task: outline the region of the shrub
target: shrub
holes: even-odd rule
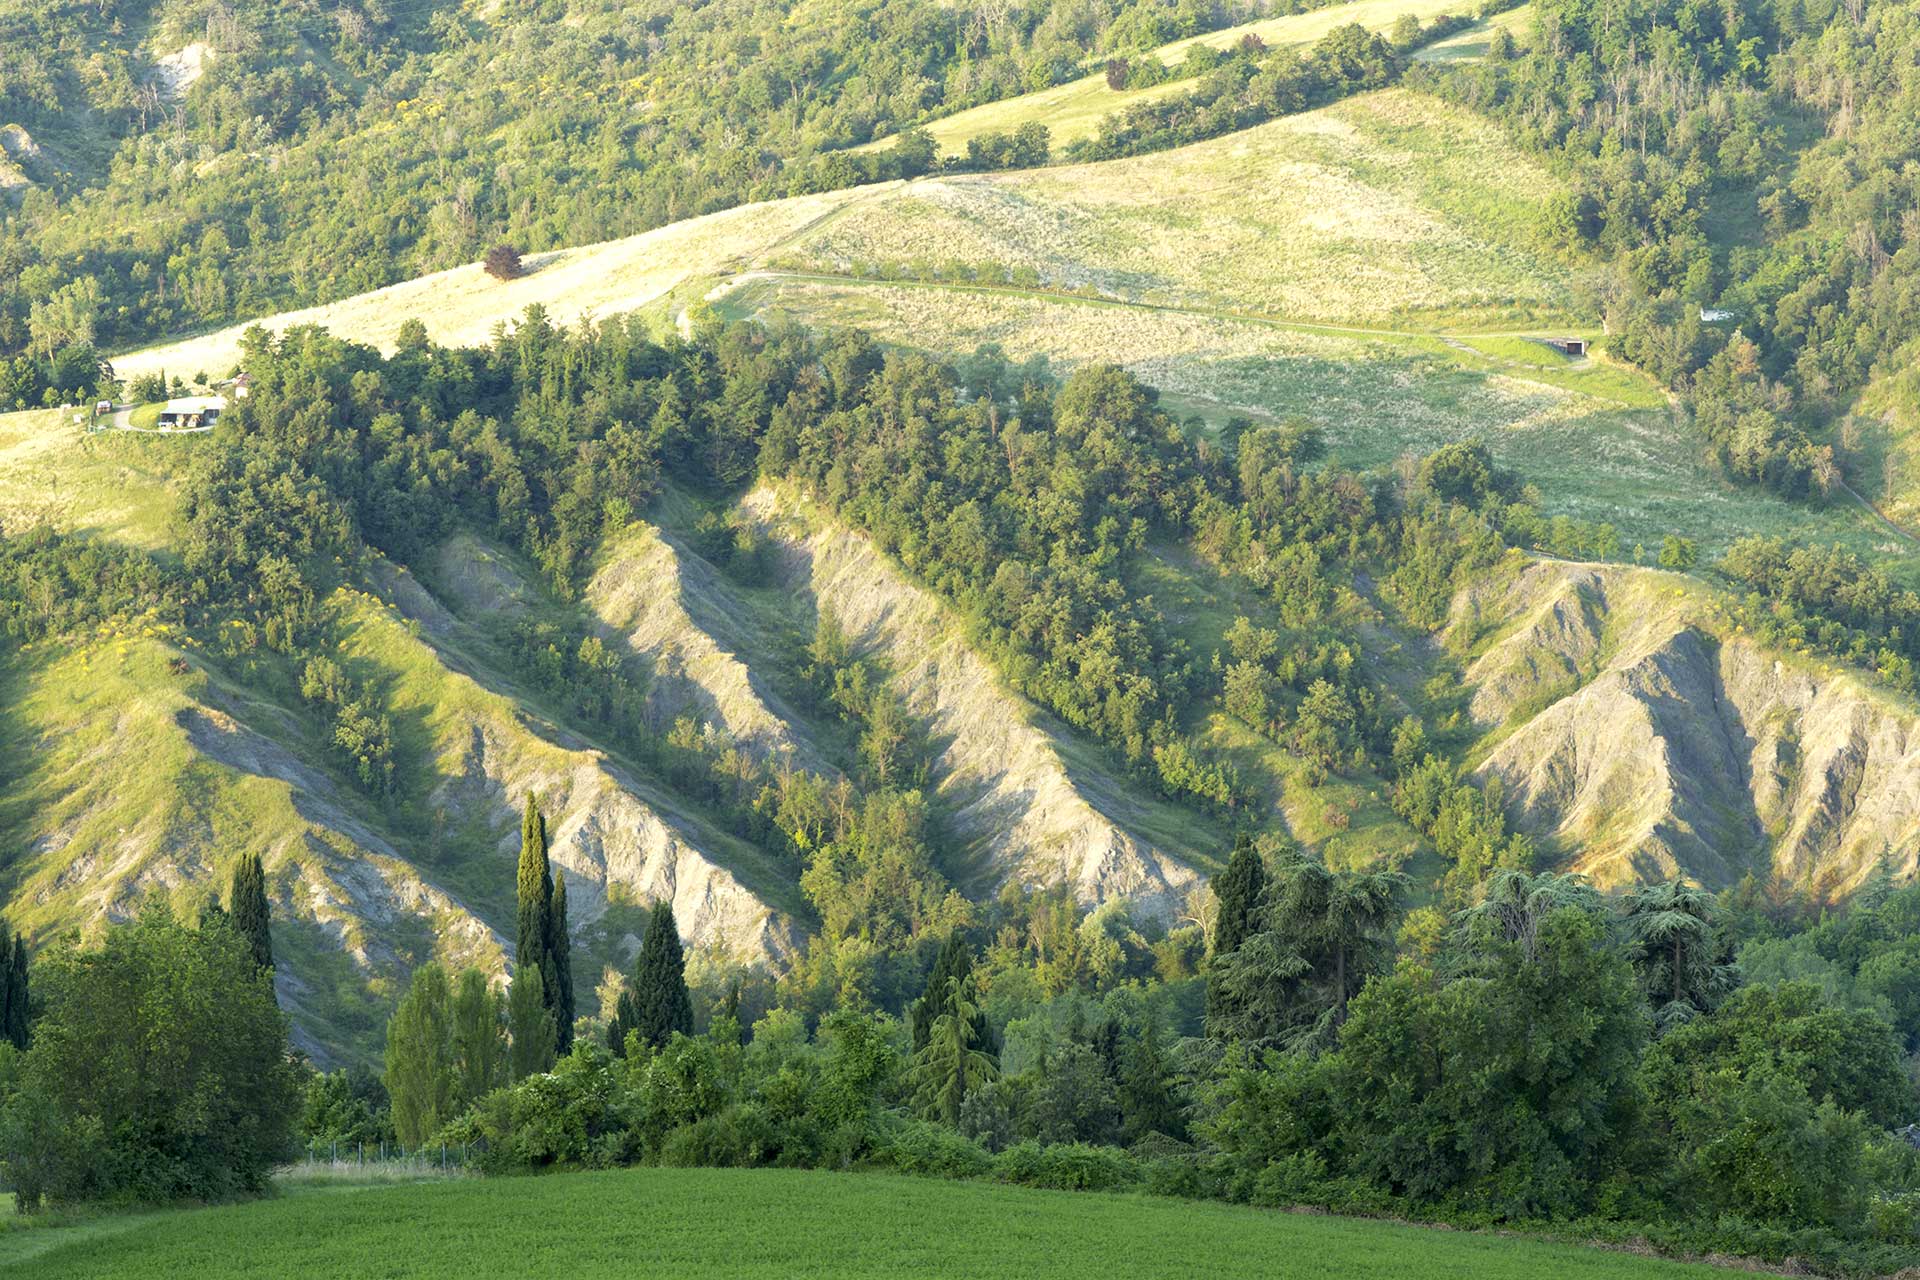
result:
[[[950,1129],[930,1123],[916,1122],[904,1127],[887,1142],[879,1154],[892,1167],[904,1173],[953,1178],[981,1177],[993,1168],[994,1160],[984,1149]]]
[[[498,280],[509,281],[520,277],[524,272],[521,254],[515,247],[505,243],[498,243],[488,250],[484,260],[484,268],[487,274]]]
[[[1077,1143],[1065,1143],[1046,1145],[1028,1141],[1009,1148],[994,1161],[993,1174],[996,1180],[1026,1186],[1062,1190],[1110,1190],[1135,1185],[1141,1177],[1138,1167],[1120,1149]]]

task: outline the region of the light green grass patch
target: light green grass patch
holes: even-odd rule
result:
[[[62,531],[89,534],[149,550],[161,550],[171,545],[176,480],[200,437],[165,438],[115,432],[87,433],[73,421],[72,411],[46,410],[0,415],[0,529],[15,530],[44,523]]]
[[[117,1230],[68,1236],[8,1269],[19,1280],[86,1275],[96,1280],[173,1275],[204,1278],[303,1275],[377,1275],[396,1280],[440,1280],[496,1269],[582,1278],[644,1276],[757,1277],[981,1277],[1109,1280],[1180,1275],[1275,1280],[1338,1276],[1348,1280],[1521,1280],[1550,1275],[1569,1280],[1631,1280],[1724,1274],[1707,1267],[1502,1236],[1429,1230],[1407,1225],[1116,1194],[1057,1192],[878,1175],[779,1170],[630,1170],[530,1178],[462,1180],[352,1191],[305,1190],[267,1201],[149,1216]]]
[[[1472,26],[1417,50],[1411,59],[1416,62],[1453,63],[1483,60],[1489,53],[1495,31],[1506,30],[1518,45],[1524,45],[1532,33],[1535,17],[1532,5],[1528,4],[1492,16]]]

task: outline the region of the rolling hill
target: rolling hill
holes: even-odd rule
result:
[[[573,902],[583,992],[627,963],[644,902],[668,896],[703,963],[789,964],[811,929],[799,868],[773,859],[684,778],[530,680],[506,633],[520,619],[561,615],[602,641],[644,685],[649,736],[687,721],[713,750],[832,774],[849,760],[845,729],[804,696],[800,653],[823,607],[844,622],[935,746],[929,784],[955,853],[941,871],[976,901],[1009,883],[1066,885],[1083,906],[1124,898],[1142,919],[1175,917],[1231,840],[1220,820],[1141,793],[1104,750],[1012,692],[949,608],[867,539],[784,487],[760,487],[721,501],[670,488],[592,554],[581,600],[563,603],[507,548],[461,534],[406,568],[377,562],[325,603],[359,678],[382,690],[412,777],[386,804],[355,790],[328,754],[325,728],[269,659],[137,628],[6,660],[4,754],[23,785],[0,812],[14,917],[38,936],[128,910],[156,890],[191,908],[230,848],[264,848],[290,954],[279,981],[308,1049],[324,1062],[365,1054],[404,972],[427,957],[499,967],[510,922],[517,810],[530,792],[543,797]],[[1604,354],[1570,360],[1540,340],[1569,332],[1605,342],[1583,275],[1545,249],[1534,230],[1552,179],[1483,121],[1422,94],[1395,88],[1165,154],[1091,165],[891,183],[741,207],[629,238],[531,257],[529,275],[503,284],[468,266],[311,310],[261,318],[271,330],[312,323],[389,351],[409,318],[443,344],[475,343],[537,304],[559,323],[629,311],[689,333],[717,315],[825,328],[857,323],[891,344],[959,358],[985,343],[1060,371],[1107,361],[1137,372],[1201,433],[1236,419],[1314,424],[1340,464],[1372,468],[1474,437],[1536,486],[1547,513],[1613,523],[1629,561],[1678,532],[1713,550],[1750,531],[1823,537],[1877,552],[1903,548],[1867,511],[1842,504],[1812,510],[1724,480],[1651,380]],[[1679,871],[1718,887],[1751,870],[1844,892],[1920,828],[1899,767],[1912,709],[1803,655],[1760,651],[1699,584],[1631,566],[1544,563],[1492,575],[1465,589],[1437,640],[1357,588],[1339,606],[1409,709],[1429,710],[1436,678],[1470,690],[1469,764],[1504,783],[1514,817],[1560,858],[1611,884]],[[0,516],[10,529],[41,521],[168,555],[187,440],[81,433],[61,414],[0,417]],[[1252,733],[1209,695],[1186,707],[1182,727],[1235,764],[1269,817],[1336,865],[1436,868],[1366,769],[1310,785],[1292,753]],[[1217,653],[1236,617],[1268,622],[1272,604],[1180,544],[1152,547],[1129,588],[1152,598],[1193,653]],[[240,327],[115,357],[119,374],[222,375],[240,359]],[[772,580],[744,580],[696,551],[701,517],[724,516],[767,546]]]

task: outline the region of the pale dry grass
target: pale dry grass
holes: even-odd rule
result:
[[[1423,95],[1392,89],[1173,151],[1130,159],[1009,174],[950,177],[917,182],[853,209],[798,238],[780,261],[830,271],[955,261],[1029,268],[1051,287],[1087,286],[1131,300],[1221,306],[1326,322],[1457,324],[1469,310],[1474,327],[1519,326],[1564,322],[1573,308],[1567,271],[1539,246],[1535,226],[1553,179],[1483,119]]]
[[[1139,89],[1115,91],[1107,87],[1103,69],[1092,74],[1050,88],[964,110],[924,125],[945,154],[963,153],[969,140],[991,132],[1009,132],[1030,121],[1045,124],[1056,148],[1097,134],[1101,119],[1130,105],[1185,93],[1194,86],[1190,78]],[[1424,22],[1444,13],[1466,11],[1467,0],[1354,0],[1306,13],[1275,17],[1173,42],[1151,52],[1169,67],[1181,63],[1195,44],[1225,50],[1252,33],[1270,47],[1300,48],[1314,43],[1339,26],[1356,23],[1372,31],[1386,32],[1403,15],[1409,14]],[[866,151],[892,146],[891,136],[856,149]]]
[[[528,274],[507,283],[494,280],[474,263],[335,302],[258,320],[272,332],[303,324],[323,325],[337,335],[391,350],[402,324],[419,318],[435,341],[449,346],[484,343],[496,324],[516,318],[532,305],[543,305],[556,323],[638,310],[698,274],[737,270],[815,221],[854,201],[887,191],[891,183],[745,206],[697,218],[619,240],[527,257]],[[240,338],[249,325],[239,326],[113,358],[116,373],[123,378],[160,370],[171,376],[223,375],[239,362]]]

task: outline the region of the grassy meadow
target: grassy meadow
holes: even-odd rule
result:
[[[963,154],[970,139],[989,133],[1008,132],[1033,121],[1047,126],[1054,148],[1096,135],[1103,118],[1132,104],[1179,95],[1194,87],[1190,77],[1142,88],[1115,90],[1108,87],[1103,68],[1095,68],[1089,75],[1056,86],[964,110],[924,125],[944,154]],[[1340,26],[1354,23],[1384,34],[1404,14],[1425,22],[1462,8],[1458,0],[1350,0],[1310,12],[1272,17],[1168,43],[1140,57],[1156,57],[1167,66],[1181,65],[1194,45],[1226,50],[1252,34],[1271,48],[1305,48]],[[888,137],[855,149],[864,151],[882,149],[893,144]]]
[[[1234,414],[1272,422],[1302,419],[1321,426],[1334,459],[1351,467],[1377,467],[1448,442],[1475,437],[1540,488],[1548,513],[1614,523],[1628,551],[1639,541],[1654,550],[1667,532],[1696,537],[1710,552],[1751,531],[1841,541],[1863,550],[1899,550],[1890,534],[1861,509],[1841,502],[1814,509],[1729,483],[1703,454],[1691,428],[1654,403],[1651,386],[1629,371],[1597,362],[1546,371],[1499,354],[1422,335],[1361,334],[1278,325],[1217,315],[949,287],[770,279],[740,289],[726,303],[742,313],[864,326],[891,343],[954,353],[995,342],[1016,358],[1042,353],[1060,373],[1090,361],[1123,364],[1160,389],[1169,407],[1219,425]],[[1628,380],[1628,400],[1609,398],[1617,379]]]
[[[1493,329],[1566,324],[1580,314],[1570,273],[1539,242],[1534,227],[1553,187],[1551,176],[1473,114],[1415,93],[1391,89],[1168,152],[1121,160],[996,175],[918,181],[822,222],[773,258],[775,266],[872,274],[878,268],[992,263],[1011,271],[1027,268],[1047,287],[1082,287],[1134,301],[1213,306],[1344,325],[1392,324]]]
[[[1267,1280],[1526,1280],[1546,1274],[1577,1280],[1648,1280],[1719,1274],[1715,1269],[1575,1246],[1375,1222],[1124,1195],[1046,1191],[880,1175],[785,1171],[636,1169],[497,1180],[457,1179],[393,1186],[298,1189],[266,1201],[189,1211],[116,1217],[0,1233],[0,1269],[19,1280],[197,1275],[203,1280],[300,1275],[426,1280],[483,1273],[493,1275],[765,1277],[1044,1277],[1055,1280],[1186,1275]]]

